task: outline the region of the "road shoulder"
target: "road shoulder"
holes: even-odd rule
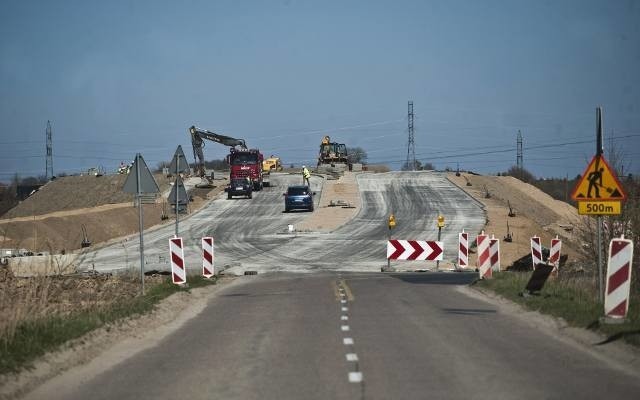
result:
[[[222,277],[217,285],[208,286],[174,294],[161,301],[153,312],[137,317],[129,318],[96,330],[66,344],[58,350],[47,354],[35,363],[33,368],[17,374],[8,374],[0,377],[0,399],[24,398],[29,399],[47,398],[49,393],[63,393],[76,387],[134,355],[157,345],[166,337],[177,330],[205,309],[208,302],[222,291],[243,281],[243,278]]]
[[[567,322],[562,319],[543,314],[536,311],[529,310],[489,290],[485,290],[476,286],[460,286],[456,289],[461,293],[478,300],[487,302],[499,308],[500,312],[512,317],[517,318],[527,324],[533,329],[538,329],[566,345],[588,353],[611,367],[633,376],[640,377],[640,349],[619,341],[605,343],[606,337],[600,334],[581,328],[569,326]]]

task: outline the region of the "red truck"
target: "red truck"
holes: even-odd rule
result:
[[[230,147],[230,154],[225,158],[230,168],[230,180],[240,178],[244,178],[248,177],[251,181],[254,190],[258,191],[263,189],[263,180],[262,165],[264,157],[258,149],[248,149],[244,139],[238,139],[191,126],[189,129],[191,136],[195,162],[195,173],[208,180],[208,186],[212,186],[213,176],[206,176],[205,169],[203,152],[204,144],[204,139],[211,140]],[[205,185],[197,185],[202,187]]]
[[[263,178],[262,169],[263,155],[258,149],[239,149],[231,148],[230,153],[227,157],[227,162],[230,167],[230,180],[236,178],[244,178],[248,177],[251,181],[253,185],[253,189],[257,191],[262,190],[263,186]]]

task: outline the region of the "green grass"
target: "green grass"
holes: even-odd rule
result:
[[[478,281],[477,287],[491,290],[506,298],[522,305],[529,309],[564,319],[569,325],[593,330],[602,333],[607,336],[607,342],[622,339],[635,346],[640,346],[640,293],[632,287],[632,293],[626,322],[619,324],[604,324],[600,322],[604,309],[602,304],[597,301],[597,293],[592,282],[583,278],[570,279],[566,278],[548,280],[539,295],[524,298],[519,294],[523,291],[532,273],[512,272],[495,273],[493,279]]]
[[[144,296],[140,296],[124,301],[117,302],[103,309],[90,312],[81,312],[65,316],[56,315],[24,323],[17,327],[15,336],[9,341],[0,341],[0,374],[19,371],[24,368],[30,368],[35,360],[46,353],[55,349],[70,340],[78,338],[87,333],[104,326],[122,319],[150,312],[158,302],[174,293],[181,291],[188,291],[193,288],[201,287],[217,283],[215,279],[208,280],[200,276],[191,276],[187,278],[188,287],[181,287],[171,283],[169,279],[162,283],[149,287]]]

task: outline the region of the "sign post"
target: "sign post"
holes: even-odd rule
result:
[[[626,201],[626,194],[618,179],[616,173],[609,165],[603,155],[602,139],[603,141],[602,107],[596,107],[596,136],[597,142],[596,153],[587,167],[572,194],[572,199],[578,202],[578,213],[582,215],[597,215],[597,236],[598,296],[600,302],[604,302],[603,279],[602,246],[602,215],[619,215],[621,211],[621,202]]]
[[[394,227],[395,229],[396,224],[395,217],[393,213],[391,214],[390,215],[388,221],[388,241],[391,241],[391,232]],[[387,269],[390,270],[390,259],[391,258],[387,257],[388,264],[387,265]]]
[[[439,215],[437,219],[438,234],[438,238],[437,239],[439,243],[441,240],[441,231],[442,229],[445,225],[445,219],[443,215]],[[439,270],[439,260],[437,260],[436,263],[436,270]]]
[[[137,153],[135,159],[133,168],[128,175],[123,186],[123,192],[135,194],[139,213],[139,225],[140,257],[140,265],[141,287],[142,294],[144,294],[144,248],[143,233],[144,229],[143,216],[143,208],[141,198],[143,193],[159,193],[159,188],[155,180],[140,153]]]

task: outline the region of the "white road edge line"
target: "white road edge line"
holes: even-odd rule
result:
[[[350,353],[346,354],[346,359],[347,361],[356,362],[358,361],[358,357],[356,353]]]
[[[349,372],[348,377],[350,383],[358,383],[362,382],[363,378],[363,374],[360,372]]]

